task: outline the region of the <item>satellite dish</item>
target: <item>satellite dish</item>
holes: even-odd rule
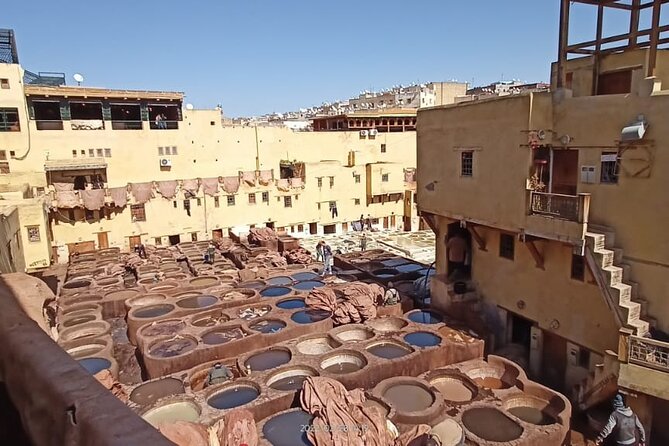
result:
[[[83,75],[79,74],[80,73],[75,73],[73,76],[74,79],[77,83],[79,86],[84,80],[84,79]]]
[[[187,105],[186,103],[186,109],[189,110],[193,110],[194,108],[193,104],[188,103]]]

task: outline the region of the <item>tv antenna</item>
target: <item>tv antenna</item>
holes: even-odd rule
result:
[[[75,73],[73,76],[73,78],[77,83],[77,84],[79,87],[84,80],[84,79],[83,75],[79,73]]]

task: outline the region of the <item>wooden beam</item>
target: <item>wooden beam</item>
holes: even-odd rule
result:
[[[480,250],[485,251],[487,251],[486,246],[486,240],[482,238],[480,234],[477,231],[477,227],[474,225],[469,225],[468,228],[472,236],[476,242]]]
[[[524,244],[528,249],[535,261],[535,266],[540,269],[545,270],[544,264],[544,260],[543,256],[539,251],[535,244],[535,239],[530,237],[526,237]]]
[[[648,60],[646,77],[654,76],[656,64],[657,50],[660,31],[660,15],[662,3],[660,0],[653,0],[652,21],[650,32],[650,48],[648,54]]]
[[[565,79],[564,66],[566,62],[567,58],[568,36],[569,20],[570,0],[561,0],[560,13],[559,38],[558,64],[557,79],[557,88],[563,88]]]
[[[434,214],[427,213],[421,212],[420,217],[424,219],[430,228],[434,233],[436,235],[438,235],[438,228],[435,220],[434,219]]]
[[[630,33],[629,44],[631,47],[636,46],[639,28],[640,8],[640,4],[641,0],[632,0],[632,10],[630,14],[630,27],[629,31]]]
[[[592,89],[591,93],[594,97],[597,93],[598,87],[598,79],[600,71],[599,69],[600,59],[599,54],[601,50],[601,44],[603,28],[603,20],[604,6],[600,5],[598,8],[597,18],[596,33],[596,40],[594,60],[593,67],[593,74]]]

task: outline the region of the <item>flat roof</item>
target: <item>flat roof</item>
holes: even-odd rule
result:
[[[397,108],[393,109],[386,109],[375,111],[359,111],[337,115],[330,115],[316,116],[312,119],[323,119],[346,118],[365,118],[388,117],[415,117],[417,114],[417,109],[413,108]]]
[[[24,89],[26,96],[56,96],[94,98],[113,98],[134,99],[139,100],[143,99],[166,100],[183,100],[184,93],[180,92],[155,91],[133,90],[120,90],[90,87],[68,86],[51,86],[25,85]]]

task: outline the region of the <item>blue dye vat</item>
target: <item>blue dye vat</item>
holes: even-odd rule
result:
[[[267,334],[275,333],[281,331],[287,325],[283,321],[273,320],[263,320],[265,321],[260,321],[253,324],[249,326],[250,329],[256,331]]]
[[[275,277],[267,279],[266,282],[270,285],[289,285],[293,283],[293,279],[289,277],[285,276],[277,276],[279,277]]]
[[[309,440],[307,434],[314,418],[307,412],[300,410],[296,410],[276,416],[267,421],[263,427],[262,433],[267,440],[274,446],[313,446]]]
[[[299,281],[306,281],[316,279],[319,277],[317,273],[311,272],[301,272],[291,275],[291,276],[294,280]]]
[[[211,407],[222,410],[224,409],[228,409],[244,405],[254,400],[259,396],[259,392],[255,388],[243,386],[238,386],[213,395],[207,402]]]
[[[308,281],[303,281],[299,282],[294,285],[293,286],[294,289],[301,290],[311,290],[314,288],[316,288],[324,286],[324,283],[319,281],[313,280],[306,280]]]
[[[79,364],[83,367],[90,373],[94,375],[103,370],[111,368],[111,362],[104,358],[93,358],[86,358],[78,360]]]
[[[286,295],[290,293],[292,289],[285,287],[281,287],[275,286],[277,287],[270,287],[263,289],[260,293],[261,296],[266,297],[278,297]]]
[[[288,299],[277,303],[277,307],[283,309],[291,309],[304,308],[306,305],[303,299]]]
[[[429,347],[438,345],[441,341],[440,337],[431,333],[427,332],[422,332],[418,332],[410,333],[404,336],[404,340],[411,345],[418,347]]]
[[[295,322],[299,324],[308,324],[320,321],[330,317],[330,313],[325,311],[311,310],[306,310],[297,312],[290,317]]]
[[[429,276],[435,275],[436,274],[436,270],[433,268],[422,268],[416,271],[416,272],[421,275],[423,276],[428,275],[428,271],[429,272]]]
[[[396,269],[402,273],[408,273],[418,271],[424,269],[423,265],[413,264],[409,263],[411,264],[407,264],[396,266],[395,270]]]
[[[420,311],[413,312],[408,315],[408,317],[410,320],[417,323],[428,324],[436,324],[442,322],[443,320],[442,316],[437,313],[431,311],[423,310]]]
[[[406,259],[405,259],[395,258],[397,259],[393,259],[385,260],[381,262],[384,266],[389,267],[395,267],[406,263]]]

